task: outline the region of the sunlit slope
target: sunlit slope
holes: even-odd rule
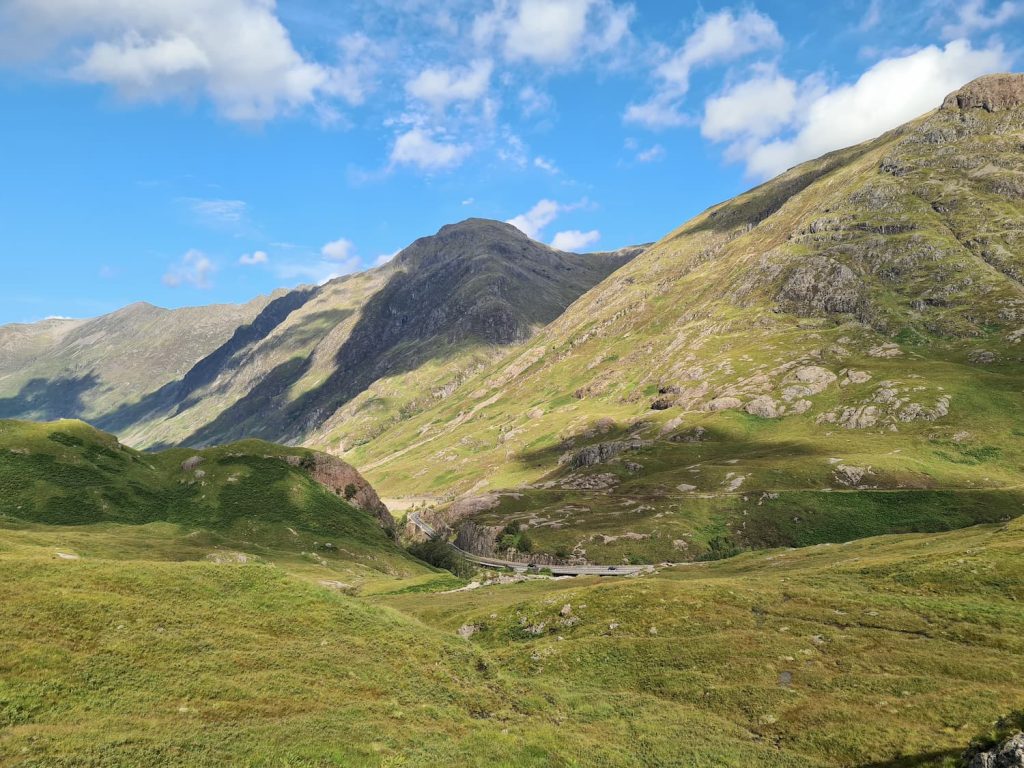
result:
[[[890,530],[919,530],[1011,516],[1019,512],[1024,425],[1024,288],[1024,163],[1018,147],[1024,138],[1024,79],[1016,75],[969,85],[942,108],[873,141],[804,164],[684,225],[580,298],[521,353],[464,384],[440,406],[413,417],[373,442],[346,453],[388,495],[473,493],[510,488],[526,494],[509,508],[531,508],[540,538],[569,550],[580,544],[593,556],[616,559],[632,551],[648,558],[696,551],[715,534],[755,545],[838,540]],[[650,535],[646,544],[614,542],[611,550],[591,535]],[[836,522],[806,530],[808,517],[837,508]],[[684,532],[697,537],[697,547],[684,548]]]
[[[0,671],[0,764],[14,766],[328,765],[621,766],[952,766],[969,739],[1004,712],[1022,707],[1022,621],[1024,533],[1019,522],[936,535],[888,537],[844,545],[751,554],[723,562],[693,565],[635,579],[544,581],[446,594],[415,592],[363,599],[293,577],[287,565],[174,562],[136,552],[129,560],[102,555],[99,530],[95,551],[76,560],[57,558],[45,531],[0,532]]]

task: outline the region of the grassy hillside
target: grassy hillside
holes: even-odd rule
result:
[[[1024,354],[1024,200],[1019,183],[1024,167],[1018,147],[1024,136],[1024,76],[1012,76],[1018,96],[994,110],[953,102],[871,142],[819,158],[706,212],[663,239],[581,298],[520,351],[468,381],[443,402],[345,454],[388,496],[434,494],[439,506],[459,494],[499,493],[483,522],[519,521],[531,526],[534,542],[601,561],[677,559],[704,554],[716,536],[746,547],[811,544],[891,531],[937,530],[1018,515],[1024,498]]]
[[[232,564],[187,561],[156,544],[157,526],[73,529],[79,560],[56,558],[54,544],[72,530],[40,526],[0,531],[0,766],[435,766],[862,766],[951,766],[970,738],[1006,711],[1023,706],[1021,679],[1024,529],[1017,523],[940,534],[887,537],[850,544],[748,554],[725,562],[690,565],[635,579],[538,581],[452,593],[405,589],[423,581],[394,582],[386,595],[355,598],[310,582],[288,562]]]
[[[357,508],[319,483],[302,466],[313,453],[252,440],[202,451],[180,450],[143,454],[119,444],[115,438],[75,420],[40,424],[0,420],[0,523],[12,541],[47,541],[53,557],[58,548],[67,555],[126,558],[158,556],[174,560],[287,562],[313,577],[322,572],[324,579],[340,580],[355,587],[368,580],[426,574],[429,570],[405,554],[382,528],[374,511]]]

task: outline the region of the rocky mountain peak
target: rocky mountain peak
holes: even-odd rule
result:
[[[1003,73],[983,76],[972,81],[946,97],[942,105],[942,109],[963,110],[981,108],[991,113],[1024,105],[1024,74],[1014,73]]]

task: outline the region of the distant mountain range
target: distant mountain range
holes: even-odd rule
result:
[[[114,431],[133,446],[204,445],[250,436],[300,443],[312,430],[344,418],[347,403],[376,401],[372,385],[387,378],[387,403],[376,422],[384,422],[423,407],[454,386],[466,373],[502,354],[560,315],[569,304],[643,249],[582,255],[554,251],[505,223],[471,219],[414,242],[385,266],[314,287],[279,292],[240,306],[222,305],[169,311],[141,303],[92,320],[56,320],[0,327],[0,418],[82,418]]]

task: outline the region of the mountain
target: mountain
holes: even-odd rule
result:
[[[90,320],[53,319],[34,324],[14,324],[0,327],[0,418],[52,419],[66,417],[94,419],[124,403],[132,402],[180,376],[227,341],[240,325],[252,322],[274,297],[261,297],[244,305],[219,305],[169,310],[138,302],[114,313]]]
[[[467,516],[496,530],[511,520],[529,527],[535,546],[601,561],[684,558],[715,553],[713,548],[813,544],[893,531],[937,530],[1018,515],[1024,496],[1024,365],[1024,154],[1024,75],[984,77],[950,96],[939,109],[872,141],[807,162],[681,226],[587,293],[519,350],[466,382],[444,401],[344,455],[390,495],[434,493],[439,503],[466,493],[483,497],[453,506],[447,519]]]
[[[86,417],[134,446],[209,445],[249,436],[298,443],[316,429],[332,435],[335,444],[360,442],[444,396],[470,372],[492,362],[558,316],[575,299],[643,249],[581,255],[556,251],[532,240],[509,224],[472,218],[416,241],[383,267],[333,280],[325,285],[281,292],[247,306],[168,311],[140,304],[92,321],[0,328],[1,371],[11,371],[0,383],[0,412],[9,417]],[[42,360],[25,371],[20,362],[30,352]]]

